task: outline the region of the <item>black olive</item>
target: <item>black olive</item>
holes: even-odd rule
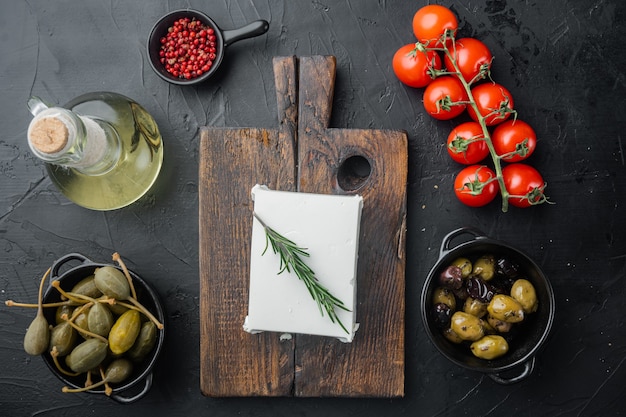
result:
[[[493,297],[497,291],[493,286],[478,278],[474,277],[467,280],[467,292],[471,298],[477,299],[483,302],[488,303]]]
[[[461,301],[465,301],[469,296],[465,285],[464,285],[457,289],[453,289],[452,291],[456,298],[457,298]]]
[[[442,329],[447,329],[450,325],[452,314],[452,309],[447,305],[443,303],[438,303],[433,306],[433,320],[436,326]]]
[[[519,276],[519,266],[507,258],[503,257],[497,260],[496,265],[496,274],[503,277],[512,278]]]
[[[459,266],[451,265],[444,269],[441,273],[439,277],[439,281],[441,285],[447,288],[454,289],[459,289],[463,285],[463,281],[462,270]]]

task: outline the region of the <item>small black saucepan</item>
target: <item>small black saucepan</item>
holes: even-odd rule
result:
[[[147,394],[152,385],[152,372],[162,348],[165,336],[165,329],[158,331],[157,338],[154,348],[142,362],[134,364],[133,374],[126,381],[112,386],[111,398],[123,404],[135,402]],[[116,265],[93,262],[83,255],[76,253],[71,253],[60,258],[51,266],[50,281],[58,280],[62,289],[68,291],[81,280],[93,274],[96,269],[107,265],[117,267]],[[137,299],[163,324],[165,319],[164,311],[157,293],[146,281],[133,272],[129,270],[137,295]],[[73,388],[83,387],[85,383],[85,373],[78,376],[69,376],[60,372],[55,365],[50,354],[46,352],[42,356],[46,364],[55,375],[64,383]],[[43,297],[43,303],[51,303],[61,301],[60,292],[51,285],[46,291]],[[55,308],[45,308],[44,313],[49,324],[55,323]],[[97,394],[105,394],[104,387],[91,389],[87,392]],[[62,357],[60,362],[64,363]]]
[[[536,355],[548,337],[553,323],[555,312],[555,302],[552,286],[537,264],[524,253],[506,243],[488,238],[480,231],[470,228],[462,228],[453,231],[444,237],[440,250],[439,259],[430,271],[423,287],[421,299],[421,312],[427,334],[440,353],[459,366],[486,374],[498,383],[509,384],[520,381],[532,374]],[[453,343],[447,340],[434,322],[432,312],[432,297],[434,289],[438,286],[438,277],[443,270],[459,257],[474,259],[485,254],[493,254],[496,258],[505,257],[518,264],[525,278],[533,284],[538,298],[538,310],[531,314],[527,314],[524,320],[512,334],[505,336],[509,344],[509,351],[501,357],[491,360],[487,360],[475,357],[467,345]]]
[[[264,34],[269,29],[269,23],[264,20],[260,20],[254,21],[240,28],[229,30],[223,30],[207,15],[199,11],[188,9],[181,9],[169,13],[162,17],[153,27],[148,38],[147,46],[149,63],[158,76],[164,80],[177,85],[191,85],[200,83],[211,77],[218,69],[224,57],[226,47],[240,40],[255,37]],[[186,18],[195,19],[210,27],[214,30],[216,38],[216,57],[211,67],[208,71],[197,77],[188,79],[175,77],[166,70],[164,66],[160,61],[159,51],[161,46],[161,38],[166,34],[168,29],[180,18]]]

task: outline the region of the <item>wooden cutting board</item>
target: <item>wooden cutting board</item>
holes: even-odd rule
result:
[[[203,395],[214,397],[266,396],[325,397],[400,397],[404,395],[405,241],[407,158],[407,135],[402,131],[329,128],[335,80],[336,60],[331,56],[279,57],[273,60],[279,122],[277,128],[221,128],[205,127],[201,128],[199,180],[200,346],[200,384]],[[332,338],[296,334],[289,340],[280,340],[278,333],[248,334],[241,328],[247,314],[252,216],[251,188],[257,183],[266,185],[272,189],[327,194],[360,194],[364,200],[361,225],[357,283],[357,321],[361,324],[352,343],[344,343]]]

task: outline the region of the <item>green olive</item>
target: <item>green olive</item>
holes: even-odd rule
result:
[[[442,287],[437,287],[433,293],[433,305],[436,304],[441,303],[445,304],[449,306],[451,310],[456,310],[456,299],[452,290]]]
[[[496,261],[494,255],[486,254],[477,259],[474,263],[473,268],[473,274],[478,277],[485,281],[489,281],[494,277],[495,273],[495,267]]]
[[[492,334],[497,334],[498,332],[496,328],[492,326],[492,324],[486,319],[481,317],[480,321],[481,325],[484,329],[484,331],[485,335]]]
[[[487,312],[487,307],[488,303],[483,302],[477,299],[470,297],[468,297],[465,301],[463,308],[464,312],[475,316],[480,318],[484,316]]]
[[[510,323],[516,323],[522,321],[524,318],[524,311],[520,303],[510,296],[502,294],[496,294],[490,302],[487,308],[489,313],[493,318]]]
[[[484,329],[480,322],[480,318],[464,312],[458,311],[453,314],[451,321],[451,328],[461,339],[466,340],[475,341],[484,336]]]
[[[489,315],[487,319],[488,324],[498,332],[501,333],[506,333],[510,331],[512,327],[512,323],[497,319]]]
[[[513,285],[510,292],[511,297],[520,303],[525,313],[532,313],[536,311],[538,307],[537,295],[534,287],[532,283],[525,279],[521,278],[516,280]]]
[[[461,269],[463,278],[467,278],[471,273],[473,268],[470,260],[466,258],[462,257],[455,259],[451,264],[451,265],[459,267]]]
[[[508,343],[501,335],[487,335],[476,341],[471,344],[470,349],[475,356],[482,359],[491,360],[500,357],[508,352]]]
[[[456,344],[459,344],[463,342],[463,339],[460,338],[459,335],[454,332],[451,328],[446,328],[443,332],[444,337],[449,341]]]

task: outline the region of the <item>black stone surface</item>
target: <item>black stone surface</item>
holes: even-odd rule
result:
[[[4,416],[82,416],[86,415],[183,416],[462,416],[626,416],[626,332],[624,306],[626,301],[626,174],[623,144],[626,139],[625,3],[617,0],[493,1],[441,1],[459,15],[459,35],[478,37],[490,47],[495,57],[492,77],[512,91],[519,115],[536,129],[539,138],[538,149],[528,162],[539,169],[548,183],[547,193],[555,204],[501,213],[498,202],[479,210],[461,205],[453,196],[452,181],[460,168],[447,157],[443,142],[456,122],[438,122],[423,113],[420,90],[403,87],[393,74],[390,60],[398,47],[414,41],[410,20],[423,1],[313,1],[243,0],[212,2],[188,1],[69,1],[17,0],[0,4],[0,298],[34,302],[40,277],[56,258],[77,251],[100,263],[118,251],[130,267],[152,283],[164,300],[169,334],[148,395],[133,405],[121,405],[103,396],[61,393],[61,384],[37,357],[28,357],[22,350],[22,336],[35,311],[0,306],[0,414]],[[406,396],[402,399],[311,399],[261,398],[215,399],[203,397],[199,389],[198,177],[198,126],[272,127],[276,124],[272,56],[336,55],[337,78],[331,127],[405,129],[409,134],[408,228],[407,237]],[[469,225],[479,228],[489,236],[506,241],[529,254],[542,268],[553,284],[556,298],[556,316],[552,334],[538,358],[533,375],[516,385],[500,386],[484,375],[461,369],[441,356],[426,337],[419,312],[419,293],[428,271],[437,260],[441,239],[453,229]],[[24,136],[31,117],[25,105],[31,94],[61,104],[81,94],[100,90],[116,91],[137,100],[154,115],[165,139],[165,165],[157,185],[137,204],[112,212],[92,212],[70,203],[52,185],[42,164],[31,155]],[[270,21],[268,34],[230,45],[219,73],[207,84],[187,89],[167,84],[154,74],[146,61],[145,42],[152,24],[167,11],[188,6],[205,11],[224,29],[236,28],[258,18]]]

